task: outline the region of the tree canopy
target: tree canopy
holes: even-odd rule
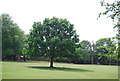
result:
[[[11,58],[8,56],[14,56],[14,61],[16,56],[20,56],[23,44],[23,39],[24,33],[19,27],[15,22],[14,24],[14,22],[8,14],[1,14],[0,17],[2,28],[2,48],[3,56],[2,54],[3,58],[3,59],[9,57],[7,58]]]
[[[75,30],[74,29],[74,25],[70,23],[70,22],[65,19],[61,19],[54,17],[50,19],[48,18],[44,18],[46,19],[42,22],[44,23],[39,22],[35,22],[33,25],[33,27],[30,33],[29,41],[30,53],[34,56],[39,56],[48,57],[51,61],[50,67],[53,67],[53,60],[57,57],[61,57],[72,56],[70,55],[74,54],[76,46],[79,41],[78,35],[77,34]]]
[[[117,56],[116,49],[116,41],[112,38],[103,38],[96,41],[96,42],[98,57],[98,59],[101,59],[105,64],[105,59],[107,62],[106,58],[107,60],[108,58],[109,64],[111,64],[111,60],[116,60]]]

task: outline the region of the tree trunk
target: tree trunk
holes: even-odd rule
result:
[[[94,64],[93,55],[92,53],[91,56],[91,64]]]
[[[24,59],[24,63],[26,60],[25,55],[23,57]]]
[[[50,61],[50,68],[53,68],[53,60],[55,59],[51,58]]]
[[[109,65],[111,65],[111,61],[110,60]]]

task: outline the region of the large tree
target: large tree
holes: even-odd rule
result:
[[[14,22],[9,15],[10,14],[1,14],[0,17],[1,23],[0,23],[2,27],[2,55],[4,60],[4,58],[8,58],[8,59],[12,56],[14,59],[15,61],[16,56],[20,56],[23,44],[23,39],[24,33],[19,27],[15,22],[14,24]]]
[[[39,22],[35,22],[33,25],[33,27],[30,33],[29,42],[29,46],[30,52],[32,56],[47,57],[50,59],[50,67],[53,67],[53,62],[56,57],[68,57],[73,55],[71,54],[74,54],[76,46],[79,41],[78,35],[77,34],[75,30],[74,29],[74,25],[70,23],[70,22],[65,19],[61,19],[54,17],[50,19],[48,18],[44,18],[46,19],[42,22],[44,23]]]

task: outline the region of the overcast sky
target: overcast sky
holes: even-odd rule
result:
[[[70,21],[70,23],[74,24],[74,26],[76,30],[80,37],[80,40],[84,40],[95,41],[101,38],[110,37],[116,36],[115,35],[115,31],[113,28],[113,23],[111,19],[110,18],[106,18],[106,16],[102,16],[99,20],[97,20],[98,14],[104,10],[100,5],[100,0],[0,0],[0,14],[4,13],[8,13],[11,17],[12,16],[13,21],[18,24],[22,30],[24,30],[26,34],[30,32],[28,31],[32,28],[33,22],[42,21],[46,18],[51,18],[54,16],[60,18],[67,18],[68,21]]]

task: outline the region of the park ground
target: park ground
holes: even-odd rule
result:
[[[85,65],[80,64],[76,64],[60,63],[54,63],[54,68],[49,68],[49,62],[43,62],[39,61],[41,62],[2,62],[2,78],[5,79],[118,79],[118,66],[104,65],[89,65],[83,64]]]

